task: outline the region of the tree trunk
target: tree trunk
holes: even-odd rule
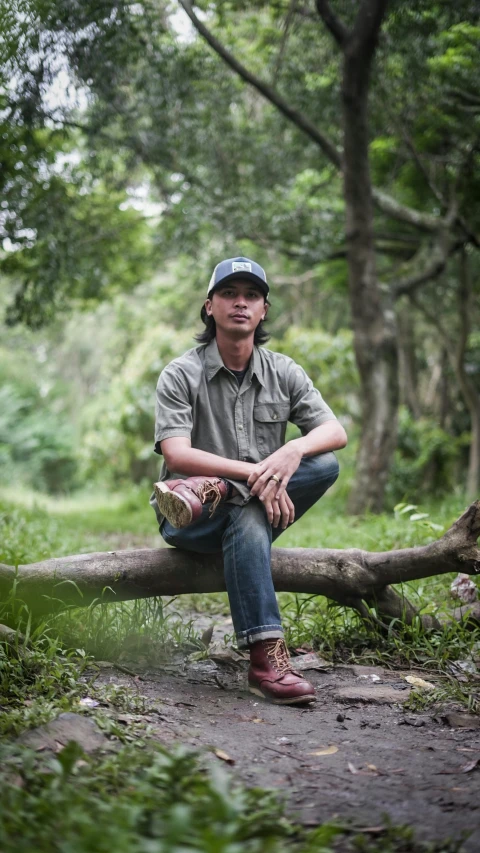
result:
[[[461,254],[460,265],[460,276],[458,298],[460,321],[460,333],[458,347],[455,360],[455,368],[461,390],[470,414],[471,426],[471,439],[467,480],[467,498],[477,494],[480,483],[480,395],[475,385],[466,370],[465,359],[471,325],[472,295],[467,253],[464,248]]]
[[[467,498],[478,492],[480,477],[480,405],[477,404],[475,410],[470,412],[471,416],[471,430],[472,434],[469,455],[469,463],[467,479]]]
[[[346,232],[349,272],[349,285],[355,349],[361,384],[362,426],[357,462],[356,479],[349,502],[349,511],[356,514],[369,510],[378,512],[383,509],[385,488],[397,435],[398,383],[398,366],[395,321],[393,305],[383,305],[383,297],[377,277],[373,225],[373,204],[369,163],[368,108],[368,94],[370,73],[380,21],[377,26],[363,32],[354,33],[345,46],[343,71],[342,96],[344,131],[344,157],[343,168],[346,209]],[[381,21],[383,13],[379,1],[377,15]]]
[[[272,573],[276,590],[323,595],[343,605],[352,607],[368,620],[379,618],[385,622],[399,619],[410,624],[419,614],[402,594],[392,588],[390,584],[403,584],[412,580],[452,572],[463,572],[473,574],[480,572],[480,550],[477,546],[477,539],[480,534],[480,501],[476,501],[440,539],[426,546],[376,553],[353,549],[272,549]],[[15,581],[15,598],[24,601],[35,614],[53,611],[59,607],[77,606],[183,593],[216,592],[225,590],[221,556],[195,554],[171,548],[160,548],[67,556],[15,568],[0,564],[0,592],[5,598]],[[434,617],[424,616],[421,620],[426,627],[438,627]],[[368,606],[374,606],[378,617],[371,616]]]
[[[356,514],[368,509],[379,511],[383,508],[385,486],[396,442],[398,395],[397,348],[393,309],[389,301],[382,303],[381,289],[377,280],[373,241],[373,201],[385,215],[437,238],[434,256],[422,270],[407,278],[391,291],[391,299],[408,293],[440,274],[455,246],[452,236],[453,226],[459,223],[468,240],[477,246],[477,240],[453,207],[445,218],[415,210],[399,202],[380,189],[371,187],[368,153],[367,106],[370,72],[379,32],[386,13],[387,0],[360,0],[353,28],[349,29],[337,15],[327,0],[316,0],[315,7],[344,55],[342,94],[344,133],[344,151],[340,152],[326,134],[278,91],[255,74],[235,57],[194,13],[191,0],[178,0],[194,26],[216,53],[239,77],[258,91],[289,121],[317,145],[327,159],[343,174],[346,209],[349,276],[356,356],[360,375],[363,415],[356,481],[348,508]]]
[[[414,329],[412,313],[408,304],[402,304],[397,310],[398,345],[400,402],[407,406],[413,418],[417,421],[421,416],[421,410],[418,397],[417,380],[417,372]]]

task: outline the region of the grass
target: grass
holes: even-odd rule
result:
[[[148,505],[148,489],[134,489],[122,496],[80,495],[61,500],[39,496],[34,506],[30,494],[8,492],[8,503],[0,498],[0,561],[12,564],[34,561],[56,555],[122,546],[129,537],[135,546],[142,544],[161,545],[152,510]],[[442,632],[425,632],[419,623],[406,627],[396,623],[387,636],[365,625],[353,611],[337,606],[320,596],[281,593],[279,599],[289,644],[297,647],[307,642],[332,659],[383,664],[389,666],[415,666],[447,672],[449,663],[478,655],[480,636],[478,631],[467,631],[464,626],[450,622]],[[212,617],[229,614],[227,594],[192,594],[173,601],[154,599],[67,610],[50,625],[69,647],[80,646],[93,656],[115,660],[127,650],[131,653],[153,658],[183,643],[194,647],[198,642],[192,620],[195,613],[209,613]],[[460,494],[416,507],[403,502],[392,512],[358,518],[345,514],[343,489],[334,489],[319,504],[280,538],[278,547],[356,547],[377,551],[426,544],[439,537],[466,508]],[[449,592],[452,576],[438,576],[405,584],[403,591],[420,612],[441,615],[452,608]],[[120,546],[111,543],[114,536],[120,537]]]
[[[0,734],[10,739],[23,730],[49,721],[65,710],[93,714],[106,734],[117,744],[115,751],[93,758],[83,754],[73,741],[56,755],[46,756],[7,741],[0,748],[2,807],[0,815],[0,849],[6,853],[29,853],[33,849],[50,853],[101,853],[115,849],[119,853],[278,853],[457,853],[461,843],[419,844],[407,828],[389,827],[377,838],[328,824],[308,831],[288,821],[278,794],[233,785],[217,765],[185,750],[168,751],[150,741],[146,723],[118,724],[116,713],[144,714],[148,709],[145,697],[114,684],[96,688],[94,659],[118,660],[125,653],[155,660],[178,647],[199,648],[191,617],[196,612],[207,612],[214,616],[228,612],[226,595],[193,595],[170,601],[157,599],[72,609],[42,622],[33,622],[21,601],[12,596],[0,609],[0,620],[18,626],[18,632],[0,642]],[[453,699],[477,711],[476,683],[460,682],[448,673],[449,662],[477,656],[480,645],[479,635],[452,624],[441,632],[426,634],[419,625],[395,629],[385,636],[365,626],[353,612],[328,603],[322,597],[281,594],[279,598],[290,644],[309,643],[331,659],[421,668],[442,673],[443,679],[434,696],[411,693],[411,708],[421,711],[427,701]],[[146,491],[133,490],[130,494],[111,497],[92,495],[56,500],[10,492],[0,498],[0,562],[12,564],[32,562],[63,554],[160,543]],[[333,494],[281,538],[280,546],[360,547],[377,550],[426,543],[440,534],[433,524],[446,528],[464,509],[460,497],[420,508],[430,514],[416,521],[400,511],[364,519],[351,519],[344,514],[342,493]],[[434,578],[409,585],[408,594],[423,610],[436,611],[447,605],[450,578]],[[87,695],[101,703],[101,711],[84,708],[79,701]]]

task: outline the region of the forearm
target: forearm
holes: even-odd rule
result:
[[[331,420],[315,428],[305,435],[290,442],[300,451],[302,457],[314,456],[319,454],[337,450],[343,448],[347,442],[347,437],[345,431],[341,425],[337,420]]]
[[[255,467],[253,463],[232,460],[201,450],[189,447],[175,450],[175,455],[167,454],[166,459],[167,465],[171,472],[191,476],[209,476],[213,475],[239,481],[246,481]]]

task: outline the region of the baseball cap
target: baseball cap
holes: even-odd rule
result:
[[[234,279],[238,279],[249,280],[257,284],[261,289],[265,296],[268,296],[269,288],[264,269],[258,264],[252,260],[244,257],[237,257],[224,260],[217,264],[214,270],[208,286],[207,295],[207,299],[219,285]]]

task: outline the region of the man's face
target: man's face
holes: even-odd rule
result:
[[[215,319],[217,329],[236,337],[247,337],[253,333],[259,324],[266,316],[268,308],[263,294],[259,286],[246,280],[236,279],[218,287],[213,293],[211,299],[206,299],[205,306],[207,314]]]

